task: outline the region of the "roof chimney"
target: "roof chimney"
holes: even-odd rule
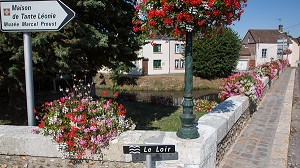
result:
[[[280,24],[278,27],[279,32],[282,33],[283,31],[283,25]]]

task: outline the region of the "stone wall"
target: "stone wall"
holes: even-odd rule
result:
[[[255,110],[250,104],[249,99],[245,96],[235,96],[229,98],[213,109],[213,111],[201,117],[195,124],[198,128],[199,138],[190,140],[178,138],[175,132],[149,131],[137,130],[124,132],[117,138],[111,141],[109,147],[102,150],[102,155],[93,157],[95,160],[119,162],[122,163],[135,163],[139,164],[145,161],[146,156],[142,154],[123,154],[123,146],[131,144],[168,144],[175,145],[175,153],[169,154],[158,154],[152,155],[152,165],[158,168],[181,168],[185,167],[192,168],[213,168],[217,166],[240,133]],[[57,149],[57,146],[52,143],[50,137],[45,137],[41,135],[33,134],[30,131],[35,127],[25,126],[12,126],[2,125],[0,128],[0,154],[9,155],[23,155],[49,157],[59,157],[61,156]],[[262,79],[265,86],[265,91],[271,85],[267,77]],[[272,83],[276,78],[271,81]]]

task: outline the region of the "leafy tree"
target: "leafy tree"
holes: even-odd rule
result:
[[[35,90],[38,86],[51,85],[52,78],[59,72],[88,72],[88,75],[95,75],[98,69],[104,67],[114,67],[118,63],[129,67],[134,66],[132,62],[137,59],[137,54],[134,52],[139,49],[140,45],[138,38],[132,30],[132,19],[134,12],[133,0],[112,0],[108,1],[104,0],[65,0],[64,3],[76,12],[76,17],[61,30],[56,32],[40,32],[32,33],[32,41],[33,69],[35,85]],[[8,88],[10,106],[9,110],[13,115],[19,113],[15,112],[19,110],[26,112],[19,107],[25,107],[25,87],[23,45],[22,33],[0,33],[0,88]]]
[[[235,32],[229,28],[225,28],[220,32],[215,32],[211,38],[200,39],[196,38],[193,41],[193,75],[207,79],[212,79],[220,77],[226,77],[231,74],[234,69],[235,69],[237,65],[237,61],[239,57],[239,52],[241,45],[241,43],[236,32]]]

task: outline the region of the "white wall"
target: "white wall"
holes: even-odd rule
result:
[[[149,43],[153,40],[148,40],[149,44],[148,42],[144,47],[143,45],[142,53],[143,57],[149,59],[148,64],[148,73],[149,75],[158,74],[167,74],[170,72],[169,67],[169,61],[170,63],[169,56],[170,55],[169,46],[170,44],[168,40],[154,40],[154,43],[159,44],[161,44],[161,52],[159,53],[153,53],[153,47],[151,43]],[[153,68],[153,64],[154,60],[161,60],[161,68]]]
[[[288,56],[289,62],[291,65],[291,67],[297,67],[296,60],[300,59],[299,58],[299,48],[298,44],[294,41],[292,40],[293,43],[289,45],[291,46],[289,47],[292,51],[292,53]]]
[[[175,44],[185,44],[185,42],[183,41],[171,40],[170,43],[170,73],[183,73],[185,72],[185,68],[177,68],[176,70],[175,65],[175,60],[178,59],[183,59],[184,61],[184,55],[180,53],[175,53]]]
[[[271,60],[271,58],[277,59],[277,44],[271,44],[259,43],[257,44],[256,45],[256,66],[263,64],[267,62],[270,62]],[[262,49],[267,49],[267,51],[266,58],[262,58]]]

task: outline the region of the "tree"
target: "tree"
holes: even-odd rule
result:
[[[87,0],[66,0],[65,4],[75,11],[76,17],[60,31],[54,32],[42,32],[32,33],[33,74],[35,83],[47,84],[51,84],[50,80],[59,72],[89,72],[89,75],[94,75],[101,67],[114,67],[116,63],[120,63],[129,67],[134,66],[132,62],[138,58],[136,52],[140,47],[139,39],[132,30],[132,19],[135,10],[132,0],[113,0],[109,1]],[[24,69],[23,44],[22,33],[0,33],[0,87],[7,87],[9,95],[10,109],[11,115],[21,114],[16,111],[27,111],[20,108],[25,106],[25,95],[24,82],[25,84]]]
[[[239,57],[239,52],[241,45],[241,43],[236,32],[235,32],[229,28],[224,28],[221,33],[215,33],[211,38],[207,38],[201,39],[194,38],[193,55],[194,55],[193,60],[193,75],[199,77],[207,79],[212,79],[220,77],[226,77],[231,74],[234,69],[235,69],[237,65],[237,61]]]

